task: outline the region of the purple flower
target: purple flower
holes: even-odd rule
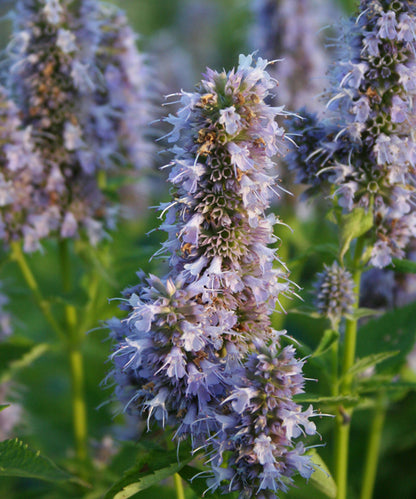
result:
[[[116,8],[105,6],[95,0],[82,0],[75,5],[55,0],[28,1],[20,0],[15,5],[13,33],[4,63],[9,67],[5,88],[0,88],[0,159],[3,165],[2,178],[10,188],[7,198],[0,189],[3,228],[2,237],[6,242],[23,239],[25,251],[34,251],[40,248],[40,240],[52,236],[77,238],[85,234],[92,244],[98,244],[114,226],[115,209],[98,186],[97,175],[100,170],[106,170],[109,176],[117,172],[121,164],[133,164],[138,168],[151,165],[149,155],[153,149],[146,137],[146,123],[150,121],[149,76],[144,59],[137,51],[134,45],[135,36],[128,26],[125,16]],[[106,70],[118,73],[117,83],[105,81]]]
[[[337,330],[336,326],[342,317],[352,312],[352,306],[355,302],[354,289],[354,284],[351,273],[340,266],[336,261],[330,267],[325,265],[324,271],[318,274],[318,279],[315,285],[316,295],[315,302],[315,306],[320,314],[330,319],[333,328]]]
[[[400,257],[416,234],[409,208],[415,205],[416,188],[414,168],[416,144],[411,130],[416,120],[414,103],[416,95],[416,39],[414,35],[416,8],[413,2],[390,2],[374,0],[361,0],[357,16],[353,18],[341,37],[340,58],[331,71],[332,88],[327,94],[329,112],[321,123],[313,124],[316,131],[320,125],[321,134],[310,137],[309,129],[304,130],[310,142],[300,140],[300,151],[293,150],[288,157],[288,161],[293,160],[298,180],[332,191],[332,196],[345,211],[351,211],[358,207],[373,211],[374,224],[371,233],[373,248],[370,263],[378,267],[390,264],[393,257]]]
[[[161,227],[167,232],[167,240],[157,253],[168,256],[169,272],[163,279],[142,276],[139,284],[125,292],[126,302],[122,305],[130,312],[127,319],[109,323],[116,344],[112,357],[117,394],[129,412],[147,420],[148,429],[153,419],[176,428],[176,439],[190,438],[194,449],[201,447],[210,458],[214,478],[207,483],[211,490],[220,486],[223,479],[230,480],[228,489],[243,491],[247,485],[252,492],[263,489],[279,490],[296,471],[293,465],[288,472],[281,464],[287,452],[297,452],[294,433],[300,424],[306,425],[310,412],[302,413],[299,406],[292,401],[293,395],[301,391],[304,382],[301,372],[303,362],[294,358],[294,348],[280,348],[277,331],[272,330],[270,316],[280,295],[290,295],[293,289],[284,266],[273,264],[279,262],[276,249],[271,246],[276,240],[272,229],[278,218],[265,215],[274,186],[273,157],[284,138],[282,129],[273,127],[275,117],[284,113],[282,108],[270,107],[264,101],[274,83],[265,70],[269,62],[249,56],[240,56],[238,67],[227,73],[208,70],[194,95],[182,91],[179,101],[182,105],[174,116],[165,119],[174,128],[167,136],[168,143],[179,142],[172,147],[173,157],[169,179],[173,187],[171,203],[162,203],[160,209],[166,217]],[[282,414],[293,420],[293,410],[298,418],[290,433],[282,426]],[[227,471],[220,471],[224,452],[231,453]],[[271,388],[264,404],[262,396],[266,379]],[[264,447],[270,438],[274,441],[267,452]],[[250,435],[249,446],[245,446],[245,433]],[[268,361],[273,371],[264,366]],[[264,348],[271,342],[270,352]],[[258,420],[266,422],[259,428]]]

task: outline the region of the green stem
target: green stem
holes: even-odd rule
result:
[[[11,242],[12,258],[18,265],[20,269],[25,281],[31,292],[37,305],[47,321],[49,323],[53,330],[61,340],[66,341],[66,337],[65,332],[56,320],[51,311],[50,304],[43,296],[37,281],[30,267],[22,250],[20,242]]]
[[[376,401],[376,405],[373,416],[367,449],[366,461],[363,476],[363,481],[360,499],[372,499],[374,487],[376,477],[382,433],[386,412],[385,400],[384,399],[384,394],[379,394]]]
[[[65,314],[68,337],[68,353],[71,381],[72,403],[73,429],[76,448],[76,456],[80,462],[85,462],[87,458],[87,415],[84,388],[84,379],[83,358],[81,350],[82,339],[78,329],[77,312],[75,306],[68,304],[65,307]],[[59,242],[59,247],[63,291],[68,294],[72,288],[69,253],[68,248],[68,242],[66,239]]]
[[[182,479],[178,473],[175,473],[174,475],[174,479],[176,494],[177,499],[185,499],[185,497]]]
[[[337,499],[346,499],[347,495],[348,473],[348,458],[349,444],[350,426],[352,415],[352,409],[344,409],[341,405],[338,409],[336,416],[335,445],[335,477],[337,485]],[[340,394],[345,395],[350,395],[353,378],[348,372],[353,365],[355,360],[356,348],[357,324],[358,320],[354,317],[346,320],[346,323],[341,374],[342,382],[340,388]],[[364,247],[366,237],[362,236],[357,239],[352,266],[352,274],[355,287],[355,300],[353,312],[359,307],[361,268],[360,262]]]

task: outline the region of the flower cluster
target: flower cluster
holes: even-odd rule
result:
[[[76,236],[85,231],[91,243],[96,244],[105,234],[105,229],[112,228],[116,208],[111,206],[99,188],[97,179],[99,172],[111,170],[121,163],[132,163],[141,168],[140,156],[143,152],[143,162],[148,162],[148,151],[143,138],[144,123],[148,120],[149,103],[144,103],[146,73],[143,63],[134,46],[134,37],[121,13],[94,0],[84,0],[80,2],[41,0],[19,0],[14,13],[14,34],[7,50],[8,73],[5,77],[5,90],[0,90],[0,156],[2,167],[0,180],[2,237],[7,241],[23,238],[25,251],[34,251],[40,247],[40,240],[53,233],[63,238]]]
[[[333,87],[330,93],[328,105],[331,123],[326,138],[320,143],[326,154],[321,171],[326,174],[341,207],[349,211],[358,206],[374,210],[374,244],[371,256],[371,264],[377,267],[386,267],[394,257],[403,258],[407,244],[416,233],[416,214],[413,208],[415,200],[416,139],[414,135],[415,113],[414,101],[416,93],[416,7],[412,1],[395,1],[361,0],[359,16],[351,21],[341,40],[343,52],[332,74]],[[305,170],[304,151],[298,156],[295,169]]]
[[[268,106],[264,101],[275,84],[266,71],[267,61],[241,55],[238,68],[227,73],[208,70],[196,93],[179,93],[180,110],[165,119],[174,127],[167,137],[175,157],[170,166],[169,180],[173,185],[171,202],[162,205],[160,209],[166,216],[161,228],[169,235],[159,252],[169,258],[169,273],[164,279],[140,274],[141,283],[125,292],[125,306],[130,314],[123,320],[114,319],[109,323],[116,343],[112,356],[117,394],[127,407],[145,419],[149,428],[153,420],[176,427],[176,439],[190,437],[194,449],[201,445],[209,456],[215,477],[209,487],[217,488],[223,480],[232,480],[234,490],[267,490],[273,497],[275,491],[283,488],[297,470],[306,475],[305,468],[312,469],[301,445],[296,446],[294,441],[300,432],[293,426],[295,419],[313,433],[308,417],[291,398],[302,389],[301,362],[295,360],[293,349],[281,350],[278,333],[271,328],[270,315],[282,294],[291,294],[292,286],[282,263],[276,268],[273,264],[278,258],[273,227],[278,221],[274,215],[265,215],[274,186],[272,157],[281,151],[285,133],[273,119],[284,110]],[[265,405],[260,403],[267,381],[274,389]],[[260,420],[265,418],[266,405],[276,415],[262,426]],[[251,443],[247,455],[242,457],[244,433]],[[231,454],[228,467],[220,467],[225,450]],[[262,447],[273,439],[266,452]],[[265,479],[257,476],[260,469]]]
[[[355,301],[354,290],[354,284],[351,273],[342,267],[336,261],[330,266],[324,266],[324,271],[318,274],[318,279],[315,284],[316,294],[315,306],[320,314],[329,318],[334,328],[337,322],[344,316],[352,312],[352,307]]]
[[[269,58],[284,58],[284,63],[277,65],[274,72],[279,81],[279,95],[282,101],[286,102],[289,109],[298,109],[305,106],[310,110],[321,111],[322,105],[316,97],[324,90],[327,65],[327,56],[323,46],[323,41],[319,34],[320,29],[327,24],[335,15],[335,7],[326,0],[254,0],[252,7],[254,13],[255,23],[253,28],[252,43],[261,54]]]

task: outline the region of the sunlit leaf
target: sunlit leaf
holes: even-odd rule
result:
[[[340,219],[340,257],[342,259],[348,250],[353,239],[354,239],[364,234],[370,230],[373,225],[373,215],[371,210],[364,210],[364,208],[355,208],[352,212],[341,216]]]
[[[408,355],[413,348],[416,340],[416,303],[410,304],[385,313],[381,317],[375,318],[370,320],[360,327],[357,336],[357,356],[362,358],[374,354],[390,351],[396,351],[397,354],[384,362],[377,367],[377,371],[384,373],[399,374],[401,368],[406,364]]]
[[[315,449],[311,449],[306,453],[311,456],[312,461],[316,468],[310,479],[310,483],[317,489],[328,497],[331,498],[335,498],[337,493],[337,489],[336,484],[330,472],[328,467],[324,461]]]

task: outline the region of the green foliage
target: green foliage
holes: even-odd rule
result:
[[[364,210],[364,208],[355,208],[351,213],[345,214],[338,214],[337,219],[339,225],[340,251],[340,258],[342,260],[349,249],[352,241],[356,238],[363,235],[369,231],[373,225],[373,214],[371,210]]]
[[[4,382],[12,378],[18,371],[27,367],[33,363],[38,358],[44,354],[50,347],[44,343],[38,344],[26,339],[13,336],[8,340],[0,344],[0,383]]]
[[[206,481],[206,476],[196,476],[201,473],[201,470],[189,465],[185,465],[179,472],[180,477],[187,482],[192,490],[196,493],[198,497],[203,497],[208,487]],[[208,491],[207,497],[214,499],[227,498],[227,497],[232,498],[236,497],[236,493],[226,494],[220,494],[216,491]]]
[[[311,449],[307,452],[311,457],[312,461],[315,466],[315,470],[310,479],[311,485],[331,499],[335,498],[337,493],[337,489],[336,484],[330,472],[328,467],[322,458],[315,449]]]
[[[180,460],[176,451],[166,451],[165,449],[154,446],[138,444],[138,455],[134,466],[133,466],[124,473],[122,478],[116,482],[106,494],[104,499],[126,499],[134,496],[139,492],[159,483],[163,480],[180,471],[192,458],[188,452],[186,458]]]
[[[392,264],[388,268],[396,272],[403,273],[410,273],[415,274],[416,272],[416,262],[411,260],[403,259],[401,260],[396,258],[392,258]]]
[[[28,478],[34,478],[47,481],[58,482],[69,480],[71,477],[68,473],[62,470],[53,462],[48,458],[41,455],[39,451],[35,451],[18,439],[12,439],[0,442],[0,476],[12,476]]]
[[[370,320],[364,324],[359,329],[357,339],[357,353],[359,357],[366,357],[375,354],[383,355],[382,352],[393,351],[398,353],[379,365],[379,372],[390,373],[396,376],[406,362],[407,358],[415,343],[416,337],[416,303],[412,303],[408,305],[385,313],[381,317]]]

